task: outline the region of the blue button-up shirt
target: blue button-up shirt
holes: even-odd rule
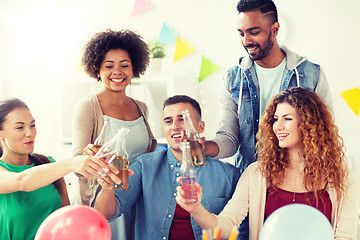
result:
[[[139,240],[168,239],[169,232],[175,212],[176,202],[175,198],[177,193],[176,188],[179,184],[175,179],[180,176],[180,171],[181,163],[175,158],[170,149],[144,154],[138,157],[136,162],[130,167],[134,172],[134,176],[129,176],[129,189],[125,191],[116,190],[115,194],[117,199],[117,210],[113,217],[108,221],[112,221],[136,203],[135,239]],[[202,204],[207,210],[215,214],[219,214],[233,194],[240,175],[240,171],[230,164],[216,160],[211,158],[207,158],[207,163],[203,166],[197,167],[197,181],[203,187]],[[196,240],[201,240],[202,230],[195,220],[191,216],[191,223]]]

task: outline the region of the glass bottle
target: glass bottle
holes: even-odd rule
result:
[[[198,200],[196,187],[197,177],[197,172],[193,164],[190,151],[190,143],[188,142],[183,142],[181,143],[182,151],[182,164],[180,170],[181,181],[181,186],[184,192],[184,193],[183,197],[187,204],[188,203],[194,203]]]
[[[182,111],[185,127],[185,134],[187,139],[190,143],[191,155],[193,163],[195,167],[204,165],[206,162],[206,158],[203,150],[201,145],[198,141],[199,138],[200,140],[200,136],[199,134],[193,125],[192,120],[190,116],[190,114],[188,110],[184,110],[186,111]]]
[[[109,119],[105,119],[103,125],[102,129],[99,135],[95,140],[94,143],[94,147],[96,147],[98,151],[99,150],[105,142],[105,139],[106,133],[110,127],[110,124],[111,120]]]
[[[128,176],[129,164],[128,155],[126,151],[125,144],[125,137],[128,133],[130,129],[122,127],[118,131],[116,135],[109,141],[104,144],[95,155],[100,158],[108,164],[113,164],[120,172],[116,175],[120,178],[121,182],[120,184],[113,183],[113,188],[117,190],[128,190]]]

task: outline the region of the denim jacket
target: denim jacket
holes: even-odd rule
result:
[[[229,69],[224,79],[223,87],[220,93],[220,117],[219,128],[215,138],[213,140],[219,145],[219,153],[215,158],[222,158],[229,157],[234,155],[234,164],[243,172],[248,165],[255,161],[255,154],[256,134],[258,130],[259,122],[259,105],[260,88],[256,73],[255,67],[252,60],[247,56],[240,58],[240,64]],[[281,49],[285,54],[287,58],[287,64],[281,82],[279,92],[293,86],[300,86],[317,92],[331,108],[331,100],[329,87],[324,72],[320,66],[311,62],[282,46]]]
[[[129,189],[125,191],[116,190],[115,194],[117,199],[117,208],[116,212],[110,221],[116,218],[136,203],[135,238],[138,240],[167,239],[174,215],[176,204],[176,188],[180,184],[175,180],[180,174],[181,163],[175,158],[170,149],[144,154],[138,157],[136,162],[129,167],[134,171],[134,176],[129,176]],[[216,160],[208,157],[205,165],[196,168],[197,172],[197,181],[202,187],[202,198],[201,203],[207,210],[215,214],[219,214],[233,194],[240,175],[239,170],[230,164]],[[201,240],[202,230],[195,220],[191,216],[191,223],[196,240]]]

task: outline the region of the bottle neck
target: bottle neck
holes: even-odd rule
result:
[[[182,144],[182,167],[180,168],[185,169],[194,168],[192,161],[191,153],[190,150],[190,146],[189,142],[187,142]]]
[[[198,133],[193,124],[189,114],[188,113],[184,113],[183,115],[184,119],[184,122],[186,135],[189,140],[198,140],[200,137],[199,133]]]

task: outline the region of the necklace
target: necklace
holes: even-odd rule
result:
[[[295,202],[295,192],[293,192],[293,197],[292,201]]]

